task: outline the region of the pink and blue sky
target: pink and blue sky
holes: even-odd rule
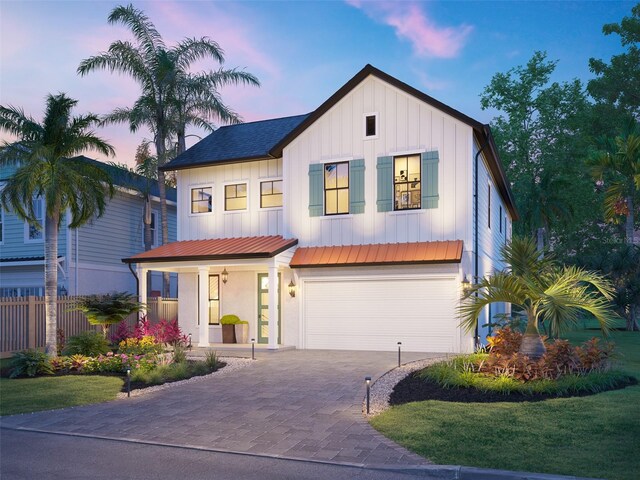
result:
[[[262,88],[238,87],[223,90],[223,99],[247,121],[311,112],[368,62],[480,121],[489,122],[495,113],[480,110],[479,95],[495,73],[526,63],[535,50],[546,50],[550,59],[559,61],[553,80],[563,81],[577,78],[585,82],[591,77],[587,64],[590,57],[607,59],[623,50],[616,35],[605,37],[601,31],[603,23],[618,22],[631,11],[634,1],[445,1],[437,2],[403,1],[189,1],[187,0],[132,2],[147,13],[169,45],[186,37],[208,36],[219,43],[226,53],[226,67],[241,67],[259,76]],[[81,60],[107,49],[112,41],[129,37],[125,28],[107,24],[108,14],[119,2],[97,1],[24,1],[2,0],[0,7],[0,104],[18,106],[37,119],[41,119],[46,94],[64,92],[80,101],[76,113],[106,113],[118,106],[130,106],[140,93],[134,80],[106,72],[94,73],[82,78],[75,74]],[[126,126],[112,126],[98,131],[116,147],[117,161],[131,164],[136,146],[149,133],[130,134]]]

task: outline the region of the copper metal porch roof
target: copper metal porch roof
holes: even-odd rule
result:
[[[136,263],[207,260],[262,258],[272,257],[298,244],[298,239],[285,239],[281,236],[260,236],[258,237],[247,237],[181,241],[174,242],[140,253],[129,258],[121,259],[125,263]]]
[[[382,265],[414,264],[449,263],[459,263],[462,257],[463,245],[462,240],[446,241],[359,245],[322,247],[306,247],[297,249],[290,263],[290,267],[295,268],[316,267]]]

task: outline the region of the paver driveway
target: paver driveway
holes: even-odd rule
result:
[[[395,366],[398,357],[392,352],[287,351],[276,354],[264,354],[254,363],[229,375],[187,384],[139,397],[96,405],[1,418],[0,425],[11,428],[20,428],[158,443],[311,460],[352,463],[366,465],[410,466],[424,464],[425,460],[396,445],[373,430],[362,416],[361,409],[364,392],[363,380],[366,375],[378,376]],[[424,354],[403,354],[403,362],[428,357]]]

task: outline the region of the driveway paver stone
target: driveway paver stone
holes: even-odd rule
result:
[[[2,427],[82,435],[172,445],[318,461],[356,464],[368,466],[416,466],[428,464],[427,460],[406,450],[382,436],[369,426],[361,411],[364,394],[364,377],[370,375],[375,379],[397,365],[397,354],[393,352],[374,352],[289,350],[275,354],[262,353],[256,362],[227,376],[216,377],[155,392],[138,397],[95,405],[6,417],[0,420]],[[403,353],[403,361],[410,361],[431,356],[427,354]]]

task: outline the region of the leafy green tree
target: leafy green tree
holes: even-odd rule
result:
[[[599,323],[602,329],[606,334],[611,323],[616,317],[611,302],[614,292],[612,284],[600,274],[574,266],[562,266],[550,255],[541,256],[533,239],[514,237],[511,243],[504,246],[501,252],[502,259],[508,267],[504,270],[481,280],[465,292],[460,309],[461,323],[469,332],[474,329],[481,314],[488,304],[504,302],[509,303],[521,310],[527,319],[527,325],[520,352],[532,358],[539,358],[544,354],[545,348],[539,332],[541,322],[545,322],[547,330],[554,336],[576,325],[581,314],[592,315]]]
[[[180,79],[188,75],[189,68],[196,61],[209,58],[221,64],[224,63],[223,51],[217,43],[207,38],[187,38],[172,47],[167,47],[164,41],[152,22],[144,13],[131,5],[125,6],[118,6],[113,9],[108,18],[110,24],[121,24],[128,28],[134,37],[134,43],[119,40],[112,43],[107,51],[82,61],[78,68],[78,74],[85,75],[92,71],[105,69],[125,74],[133,78],[141,86],[141,95],[132,108],[120,111],[121,121],[129,121],[131,126],[144,124],[150,127],[154,139],[158,168],[168,160],[167,148],[172,130],[171,111],[178,99],[177,92],[177,85]],[[161,227],[163,244],[168,243],[168,222],[166,200],[165,173],[161,169],[157,173],[161,206]],[[164,275],[164,290],[168,290],[168,275]]]
[[[589,59],[589,68],[597,77],[588,82],[588,91],[598,104],[609,107],[606,113],[619,119],[630,115],[640,120],[640,3],[632,7],[632,16],[624,17],[620,23],[605,24],[602,30],[605,35],[616,34],[620,36],[621,44],[627,47],[626,52],[611,57],[610,63],[606,63],[602,60],[593,58]]]
[[[87,150],[94,150],[106,155],[114,155],[113,147],[93,133],[91,128],[99,122],[98,116],[91,114],[72,117],[72,110],[78,102],[61,93],[47,96],[44,120],[40,123],[28,116],[20,109],[9,106],[0,106],[0,129],[16,137],[15,142],[5,142],[0,149],[0,164],[5,165],[18,165],[15,173],[8,180],[0,194],[0,205],[6,209],[11,209],[22,219],[27,221],[37,229],[44,229],[45,255],[44,273],[45,279],[46,354],[56,356],[57,306],[57,274],[58,236],[61,222],[66,211],[71,215],[69,228],[77,228],[93,218],[103,214],[107,201],[114,194],[114,187],[108,174],[97,166],[73,157]],[[35,211],[33,202],[36,197],[43,197],[45,206],[44,225],[40,224]]]
[[[581,173],[581,162],[586,154],[587,143],[583,133],[589,107],[581,83],[577,80],[561,83],[549,82],[558,62],[547,60],[545,52],[535,52],[526,65],[513,68],[505,73],[496,73],[481,95],[482,109],[494,108],[501,112],[491,123],[499,152],[516,197],[516,202],[523,220],[514,224],[515,234],[536,236],[540,241],[540,247],[562,228],[568,228],[572,221],[580,221],[584,212],[580,204],[573,209],[574,199],[594,195],[589,177]]]
[[[110,325],[120,323],[133,313],[144,310],[144,304],[138,302],[135,296],[126,292],[116,292],[104,295],[93,295],[80,298],[72,309],[82,311],[91,325],[101,325],[104,337],[106,340]]]
[[[616,292],[614,302],[617,312],[626,319],[626,328],[630,331],[639,331],[640,309],[640,245],[621,244],[604,248],[598,248],[580,257],[579,261],[587,267],[604,272],[611,280]]]
[[[627,126],[624,133],[614,138],[602,137],[597,141],[599,149],[591,158],[591,173],[605,190],[604,204],[605,208],[605,217],[609,220],[616,222],[621,218],[625,218],[625,236],[627,243],[633,244],[635,237],[636,215],[638,208],[638,197],[640,193],[640,124],[634,121]]]

